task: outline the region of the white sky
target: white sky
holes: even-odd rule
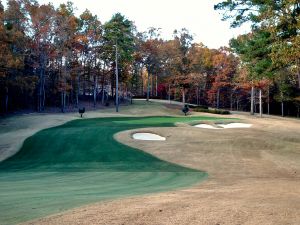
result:
[[[108,21],[115,13],[119,12],[127,17],[129,20],[134,21],[138,31],[144,31],[151,27],[161,28],[161,36],[165,39],[170,39],[175,29],[187,28],[194,37],[194,42],[201,42],[211,48],[218,48],[221,46],[227,46],[230,39],[249,30],[247,27],[231,29],[228,22],[221,21],[221,15],[213,9],[214,4],[222,1],[220,0],[73,0],[74,4],[77,8],[79,14],[88,8],[93,14],[97,14],[102,23]],[[67,1],[61,0],[50,0],[56,6]],[[50,2],[48,0],[38,0],[41,4]]]

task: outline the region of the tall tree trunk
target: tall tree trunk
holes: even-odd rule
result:
[[[79,99],[80,85],[80,79],[79,72],[76,73],[78,73],[77,76],[77,83],[76,98],[76,108],[80,107],[79,106]]]
[[[111,88],[111,93],[113,99],[115,94],[114,91],[114,79],[112,76],[110,80],[111,84],[110,86]],[[115,77],[115,72],[114,75]],[[115,102],[115,99],[114,100]]]
[[[64,111],[65,113],[66,103],[66,92],[64,89],[63,95],[64,99],[63,100],[63,105]]]
[[[70,92],[68,95],[66,92],[66,96],[65,105],[69,107],[71,102],[70,96]]]
[[[46,110],[45,109],[45,102],[46,98],[45,87],[45,77],[44,75],[43,88],[42,86],[43,91],[42,96],[42,111]]]
[[[102,97],[101,101],[101,104],[104,105],[105,103],[104,104],[105,99],[104,92],[104,79],[102,79],[102,85],[101,90],[102,88],[102,94],[101,99]],[[104,78],[104,75],[103,76]]]
[[[201,96],[203,92],[202,93],[202,88],[199,87],[198,97],[199,99],[198,100],[198,104],[201,105]]]
[[[104,84],[102,84],[102,90],[101,103],[103,106],[105,103],[105,97]]]
[[[231,91],[230,98],[230,109],[232,112],[233,108],[233,96],[234,92]]]
[[[268,101],[267,99],[268,103],[267,106],[268,116],[270,113],[270,88],[268,85],[268,94],[267,92],[268,96]]]
[[[182,88],[182,102],[184,105],[186,101],[185,96],[185,88]]]
[[[83,63],[83,94],[85,100],[86,92],[86,60],[84,60]]]
[[[40,70],[40,80],[39,85],[38,100],[38,112],[41,112],[41,100],[42,96],[41,98],[42,94],[42,70]]]
[[[143,67],[140,68],[141,83],[141,94],[144,98],[144,92],[145,94],[144,90],[144,86],[143,73]]]
[[[259,108],[260,116],[261,118],[263,113],[262,110],[263,112],[262,105],[262,91],[263,90],[259,89]]]
[[[220,90],[218,87],[217,94],[217,109],[219,109],[220,103]]]
[[[38,104],[37,108],[38,112],[41,112],[42,110],[42,93],[43,89],[42,91],[43,75],[43,69],[41,63],[40,64],[40,70],[39,81],[38,96]],[[40,57],[42,57],[41,55]]]
[[[147,101],[149,101],[150,93],[150,73],[148,72],[147,86]]]
[[[60,59],[60,66],[59,73],[60,77],[61,81],[60,79],[61,85],[60,83],[61,87],[61,112],[64,113],[64,87],[65,89],[63,79],[64,79],[63,76],[63,70],[62,72],[63,68],[62,57]]]
[[[68,61],[68,57],[66,57],[66,59],[64,67],[64,74],[62,80],[63,80],[62,91],[62,110],[60,110],[64,113],[65,112],[66,100],[66,83],[67,69],[68,71],[67,65]],[[61,59],[61,66],[62,64],[62,57]]]
[[[251,115],[254,115],[254,86],[252,86],[251,89],[251,110],[250,111]]]
[[[298,74],[297,72],[298,82],[298,87],[300,90],[300,60],[298,57],[297,63],[298,71],[297,70]]]
[[[151,75],[151,97],[155,96],[153,94],[154,90],[152,89],[154,89],[153,82],[153,75]]]
[[[38,94],[37,103],[37,111],[40,112],[41,112],[42,108],[42,95],[43,89],[42,91],[43,75],[43,68],[44,70],[43,63],[44,65],[43,60],[43,54],[41,53],[37,55],[40,57],[38,57],[40,61],[39,62],[39,78],[38,87],[38,91],[37,96]]]
[[[96,100],[97,96],[97,77],[98,76],[94,75],[94,86],[93,95],[93,99],[94,109],[96,106],[96,102],[97,98]]]
[[[41,86],[42,90],[41,103],[41,110],[44,111],[45,107],[45,81],[46,77],[45,79],[46,67],[46,63],[47,61],[45,53],[43,53],[42,62],[42,88]]]
[[[116,64],[115,69],[116,85],[116,90],[115,88],[116,96],[116,112],[119,112],[119,83],[118,78],[119,80],[118,67],[118,46],[116,42],[116,47],[115,66]]]
[[[170,104],[171,102],[171,96],[170,83],[168,86],[168,98]]]
[[[102,76],[101,89],[102,94],[101,99],[101,104],[104,105],[105,104],[104,101],[105,101],[104,94],[104,89],[105,75],[105,63],[104,63],[102,72]]]
[[[70,104],[74,104],[74,95],[75,97],[74,83],[73,79],[71,79],[70,82],[70,86],[72,87],[70,91],[69,98],[69,100]]]
[[[64,99],[65,101],[64,92],[62,89],[61,94],[61,112],[64,113],[65,111],[65,106]]]
[[[9,94],[8,87],[6,87],[5,90],[5,112],[7,113],[8,112],[8,108]]]
[[[284,116],[284,103],[283,98],[283,94],[281,91],[281,112],[283,118]]]
[[[199,88],[197,85],[196,92],[196,102],[198,106],[199,104]]]
[[[45,79],[46,79],[44,74],[43,88],[43,97],[42,101],[43,99],[42,104],[42,110],[44,111],[45,110],[46,98],[46,94],[45,83],[46,83]]]
[[[40,104],[41,100],[41,96],[40,98],[41,92],[41,85],[39,81],[39,84],[37,94],[37,112],[40,112],[41,110],[41,102]]]
[[[254,114],[257,113],[257,91],[255,88],[254,97]]]
[[[156,81],[155,86],[155,94],[157,98],[158,95],[158,89],[157,91],[158,87],[158,77],[156,74],[155,79],[155,83]]]

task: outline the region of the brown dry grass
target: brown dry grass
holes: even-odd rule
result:
[[[136,147],[155,155],[165,160],[209,172],[209,179],[193,187],[183,190],[128,198],[89,205],[45,218],[30,222],[28,224],[168,224],[205,224],[209,225],[268,224],[292,224],[296,225],[300,224],[300,124],[299,120],[275,118],[255,118],[242,115],[232,117],[240,117],[246,122],[254,124],[251,129],[239,129],[209,130],[185,126],[174,128],[147,128],[147,131],[151,131],[168,137],[166,142],[148,142],[130,139],[131,130],[117,134],[116,138],[120,141],[131,146]]]

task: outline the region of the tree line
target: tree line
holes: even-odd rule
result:
[[[300,2],[297,0],[280,0],[272,1],[264,0],[260,1],[254,0],[225,0],[214,6],[216,10],[220,10],[223,14],[223,20],[229,20],[233,28],[238,27],[246,23],[251,25],[251,31],[247,34],[241,35],[230,41],[230,46],[233,52],[239,57],[241,71],[239,75],[240,83],[247,83],[251,88],[251,113],[254,114],[255,98],[255,93],[258,92],[261,111],[263,102],[267,102],[267,112],[270,112],[270,104],[273,102],[280,104],[280,114],[283,116],[287,114],[291,114],[299,116],[300,112],[300,32]]]
[[[254,23],[251,32],[230,41],[230,48],[210,49],[203,44],[194,42],[193,37],[187,29],[175,30],[172,39],[164,40],[159,36],[160,29],[150,28],[144,32],[139,32],[133,22],[120,13],[113,15],[111,19],[104,24],[87,9],[78,16],[75,15],[75,7],[70,1],[56,8],[51,4],[40,4],[34,0],[8,0],[5,10],[0,0],[0,89],[1,112],[6,113],[11,111],[30,108],[42,113],[48,107],[59,107],[63,113],[70,108],[76,108],[88,102],[93,106],[113,104],[116,93],[116,73],[119,78],[119,86],[120,100],[133,97],[174,99],[195,104],[235,110],[250,110],[254,113],[257,108],[269,113],[276,113],[282,110],[284,115],[299,115],[299,85],[300,76],[298,51],[294,47],[299,45],[299,5],[295,8],[297,28],[293,28],[288,24],[278,24],[277,12],[271,10],[268,5],[264,8],[254,1],[225,1],[215,6],[216,10],[223,10],[224,19],[232,19],[232,26],[238,26],[247,21]],[[281,20],[288,23],[294,23],[289,17]],[[289,15],[290,6],[284,5]],[[272,6],[275,10],[280,6]]]

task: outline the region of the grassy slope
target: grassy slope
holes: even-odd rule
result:
[[[107,199],[111,199],[119,197],[170,190],[187,186],[198,182],[205,177],[206,173],[183,167],[163,161],[142,151],[124,145],[114,140],[112,135],[120,131],[142,127],[173,126],[174,122],[190,122],[196,120],[212,120],[216,118],[202,117],[147,117],[143,118],[106,118],[70,121],[64,125],[44,130],[27,139],[19,153],[0,164],[0,224],[10,224],[24,221],[55,213],[85,204]]]

